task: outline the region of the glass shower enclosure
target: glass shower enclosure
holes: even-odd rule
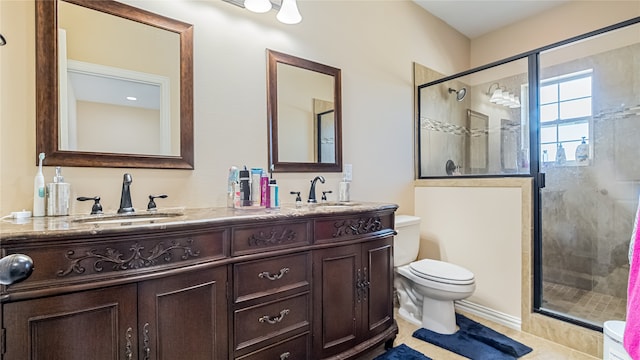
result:
[[[628,249],[640,192],[640,19],[636,18],[584,35],[452,76],[444,76],[427,69],[428,82],[417,87],[416,153],[418,178],[527,176],[534,179],[534,311],[594,329],[601,329],[606,320],[624,320],[626,315],[626,296],[629,268]]]

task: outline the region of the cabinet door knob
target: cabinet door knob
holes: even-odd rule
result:
[[[266,322],[270,324],[276,324],[282,321],[285,315],[289,315],[290,311],[289,309],[283,309],[278,316],[269,316],[265,315],[259,318],[258,321],[262,323]]]
[[[279,273],[273,275],[269,272],[262,272],[258,274],[259,279],[260,278],[264,278],[268,279],[272,281],[281,279],[285,274],[289,272],[290,269],[285,267],[280,270]]]
[[[280,355],[280,360],[284,360],[289,358],[290,356],[290,352],[285,352]]]

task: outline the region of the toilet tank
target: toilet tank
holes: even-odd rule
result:
[[[418,256],[420,240],[420,218],[418,217],[406,215],[395,215],[395,229],[397,234],[394,238],[394,267],[396,267],[408,264],[414,261]]]

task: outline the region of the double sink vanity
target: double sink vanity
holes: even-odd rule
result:
[[[393,228],[396,205],[377,203],[347,203],[282,208],[277,210],[220,208],[159,210],[153,213],[32,218],[21,224],[4,222],[1,233],[2,255],[24,254],[33,259],[34,272],[24,281],[0,287],[2,334],[2,359],[316,359],[340,359],[359,358],[392,343],[398,331],[393,316]]]
[[[379,203],[341,203],[276,209],[237,209],[221,208],[162,210],[120,215],[92,215],[20,219],[2,222],[0,260],[22,253],[33,261],[33,272],[23,282],[0,282],[0,358],[6,360],[214,359],[352,359],[368,357],[392,343],[398,331],[393,315],[393,242],[396,205]],[[175,169],[194,170],[193,45],[194,25],[115,1],[58,0],[36,2],[36,154],[46,153],[45,166]],[[341,69],[266,49],[269,164],[274,172],[342,172],[341,105]],[[80,73],[103,79],[113,73],[131,75],[130,83],[149,78],[151,71],[160,77],[153,82],[171,105],[172,113],[159,110],[160,116],[148,132],[162,135],[149,141],[144,150],[128,149],[122,135],[130,132],[131,122],[124,127],[76,134],[77,125],[105,115],[100,111],[87,119],[74,116],[84,100],[73,96],[86,93],[71,80]],[[117,55],[97,61],[88,44],[73,41],[80,33]],[[149,44],[162,38],[162,54],[146,54],[145,47],[131,44]],[[117,51],[141,62],[122,69]],[[298,109],[297,99],[307,105],[303,119],[286,109]],[[301,97],[299,82],[304,77],[306,93]],[[159,59],[177,59],[166,66]],[[303,134],[299,129],[303,121],[308,131]],[[59,79],[71,79],[65,87]],[[150,38],[132,35],[155,34]],[[95,129],[89,122],[84,128]]]

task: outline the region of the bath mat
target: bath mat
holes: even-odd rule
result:
[[[460,328],[455,334],[447,335],[439,334],[423,328],[416,330],[413,334],[414,337],[441,347],[465,357],[472,359],[493,360],[514,360],[532,351],[531,348],[462,315],[456,313],[456,319],[457,323]]]
[[[419,352],[415,350],[404,344],[401,344],[397,346],[388,350],[383,354],[375,358],[374,360],[432,360]]]

